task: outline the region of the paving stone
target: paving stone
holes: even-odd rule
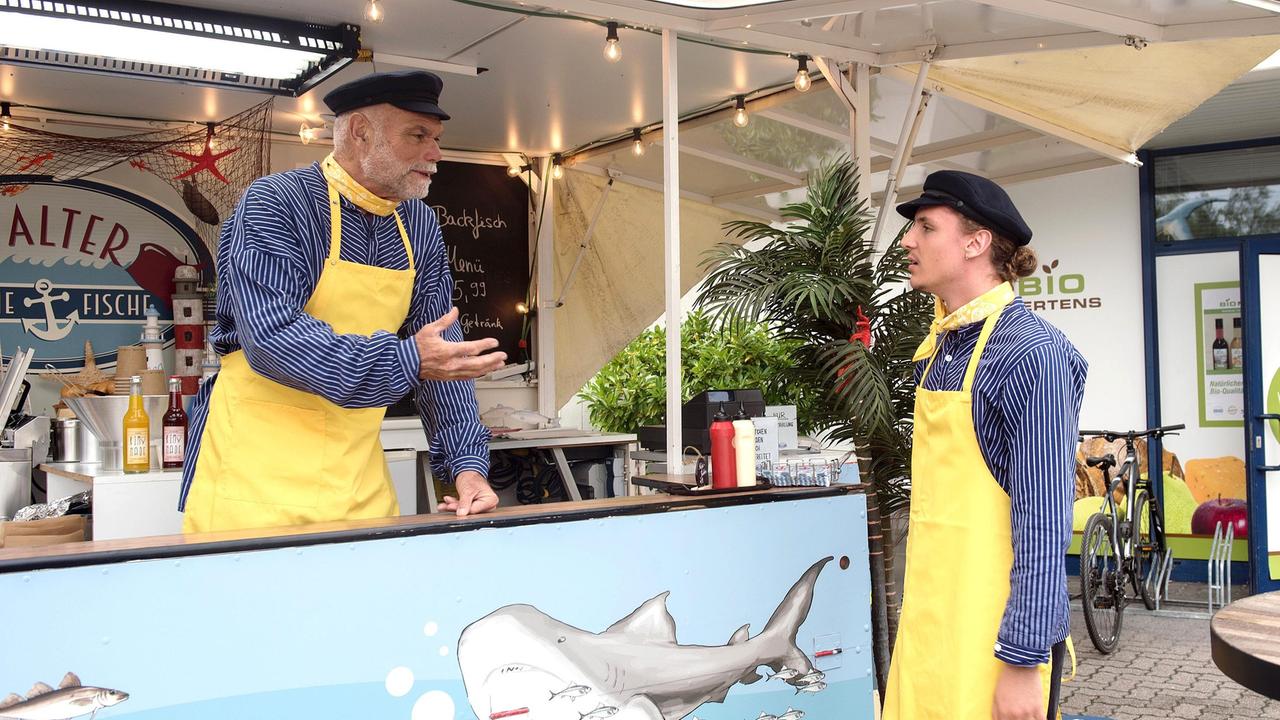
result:
[[[1222,674],[1211,660],[1207,619],[1172,617],[1148,612],[1140,606],[1126,608],[1119,648],[1109,656],[1098,653],[1089,640],[1077,602],[1072,621],[1072,631],[1078,660],[1077,679],[1062,685],[1062,711],[1121,720],[1280,720],[1280,704],[1243,688]],[[1200,591],[1193,587],[1185,590],[1188,597],[1197,598]]]

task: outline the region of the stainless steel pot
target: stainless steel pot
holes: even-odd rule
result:
[[[81,435],[86,432],[78,419],[56,419],[53,424],[53,446],[52,455],[54,463],[75,463],[81,461],[82,442]]]

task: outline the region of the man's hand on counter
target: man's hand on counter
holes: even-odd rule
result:
[[[498,506],[498,498],[488,483],[485,477],[473,471],[464,471],[455,476],[455,485],[459,497],[445,496],[438,506],[440,512],[454,512],[460,517],[492,511]]]
[[[487,338],[473,341],[453,342],[444,338],[444,334],[459,318],[458,308],[454,307],[446,315],[422,327],[414,336],[420,358],[419,379],[424,380],[468,380],[478,378],[503,367],[506,360],[506,354],[502,352],[491,352],[499,346],[497,339]]]

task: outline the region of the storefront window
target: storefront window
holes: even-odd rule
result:
[[[1194,154],[1158,157],[1154,159],[1154,191],[1156,238],[1158,242],[1280,234],[1280,144]]]

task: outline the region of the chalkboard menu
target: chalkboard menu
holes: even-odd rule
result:
[[[453,301],[459,309],[464,335],[468,340],[490,337],[498,340],[510,363],[523,361],[525,353],[518,348],[524,317],[515,309],[525,298],[529,283],[529,206],[527,185],[506,175],[506,167],[456,162],[440,162],[425,202],[433,208],[441,226],[454,285]],[[416,414],[411,395],[388,408],[388,416],[407,416]]]
[[[426,201],[434,209],[442,229],[454,285],[453,296],[467,340],[491,337],[497,339],[512,363],[523,357],[518,348],[524,316],[517,312],[516,305],[525,300],[529,279],[529,211],[528,190],[524,183],[507,175],[506,167],[455,162],[440,162]]]

